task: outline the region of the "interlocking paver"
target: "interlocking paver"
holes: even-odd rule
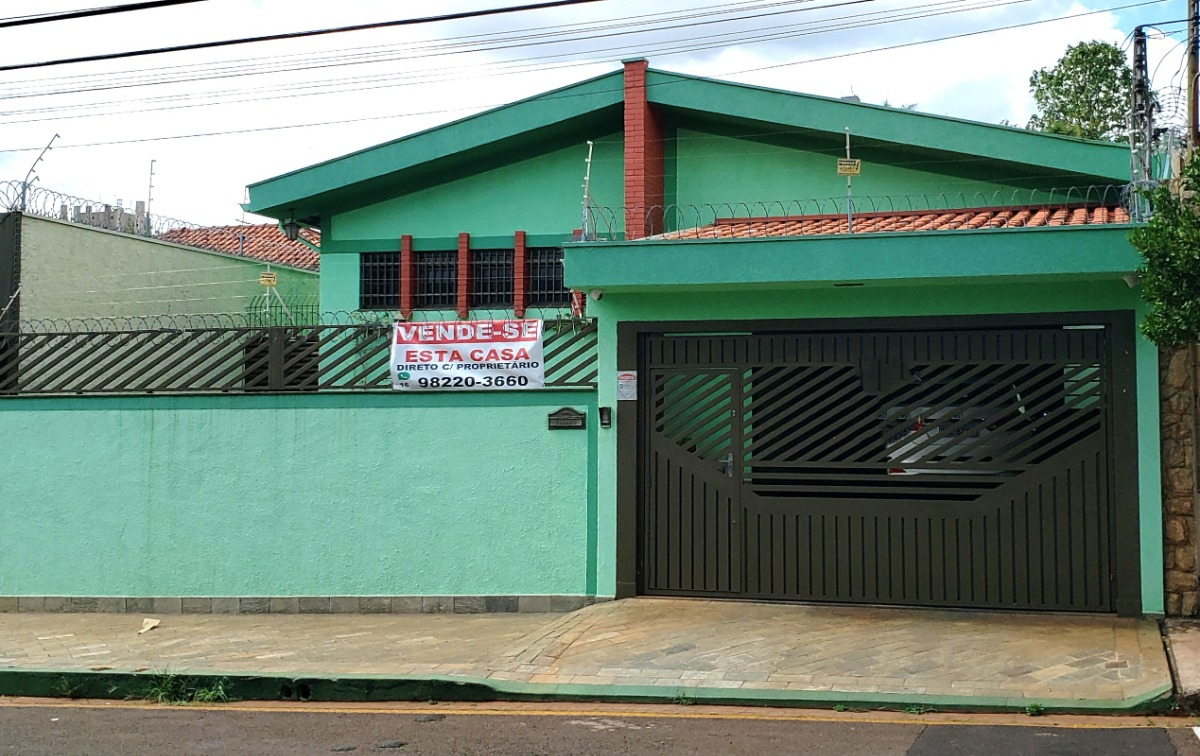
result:
[[[86,670],[100,664],[118,671],[235,672],[286,675],[446,675],[540,684],[631,685],[695,689],[940,695],[1004,700],[1071,699],[1127,700],[1159,691],[1171,682],[1155,622],[1108,617],[924,611],[639,598],[598,604],[563,615],[386,613],[368,614],[163,614],[161,627],[139,636],[142,615],[84,614],[0,614],[0,669]]]

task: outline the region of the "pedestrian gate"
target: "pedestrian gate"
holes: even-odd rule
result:
[[[1022,608],[1109,612],[1114,610],[1111,362],[1105,326],[973,330],[675,335],[647,335],[642,342],[642,450],[639,579],[643,593],[938,606]]]

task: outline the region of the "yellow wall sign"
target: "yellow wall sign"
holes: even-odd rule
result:
[[[837,160],[837,175],[855,176],[860,174],[861,170],[861,159],[853,159],[843,158]]]
[[[273,272],[265,272],[260,273],[259,280],[260,285],[267,287],[274,287],[277,283],[277,274]]]

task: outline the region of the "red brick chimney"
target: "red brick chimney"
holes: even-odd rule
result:
[[[664,176],[665,171],[662,129],[660,117],[647,100],[646,87],[647,60],[634,60],[624,62],[624,180],[625,234],[627,239],[635,239],[659,233],[663,230]]]

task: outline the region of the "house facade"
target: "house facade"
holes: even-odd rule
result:
[[[122,438],[131,473],[103,473],[136,502],[63,539],[104,566],[87,575],[0,569],[0,595],[75,607],[102,598],[128,608],[153,597],[193,611],[504,611],[557,608],[638,595],[1153,615],[1165,611],[1157,350],[1135,330],[1143,305],[1130,282],[1140,260],[1125,238],[1132,223],[1121,201],[1129,157],[1122,147],[657,71],[631,60],[623,70],[252,185],[247,210],[320,230],[322,309],[350,311],[359,329],[341,341],[333,324],[307,341],[319,356],[313,379],[253,395],[184,390],[171,397],[124,397],[120,419],[94,399],[4,399],[0,411],[33,433],[46,402],[66,401]],[[387,323],[508,319],[540,319],[546,332],[547,386],[539,390],[392,392],[387,386]],[[38,492],[56,446],[47,440],[14,479],[29,501],[62,508],[73,483]],[[160,457],[162,430],[198,458]],[[564,408],[585,418],[567,429],[551,421]],[[70,414],[58,414],[56,431],[69,432]]]
[[[599,328],[597,405],[616,416],[596,437],[596,596],[667,595],[1156,614],[1163,611],[1156,350],[1135,332],[1140,299],[1127,282],[1139,261],[1125,239],[1130,220],[1120,201],[1128,160],[1121,147],[653,71],[638,60],[620,72],[252,186],[250,210],[321,226],[325,301],[370,307],[371,264],[389,254],[388,289],[377,305],[406,317],[479,317],[469,302],[482,291],[472,272],[489,255],[502,254],[528,282],[529,249],[565,249],[565,286],[590,295],[586,309]],[[435,312],[422,311],[440,265],[458,277]],[[848,145],[859,170],[850,187],[836,168]]]

